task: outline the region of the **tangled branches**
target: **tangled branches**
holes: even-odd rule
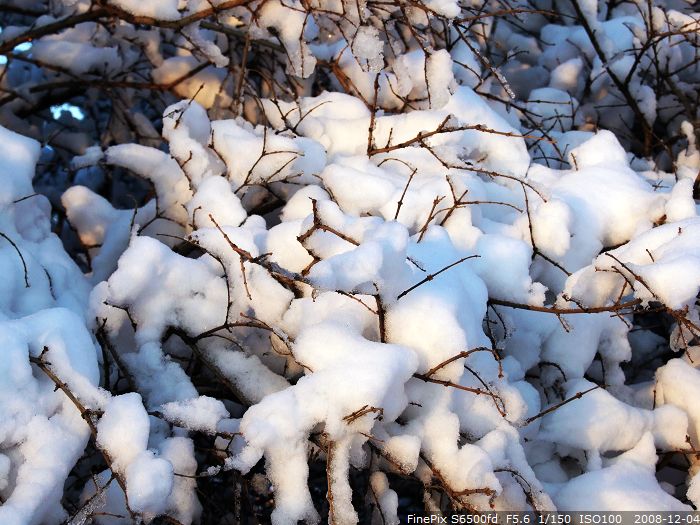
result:
[[[261,522],[395,523],[407,511],[603,508],[611,498],[632,509],[641,503],[625,480],[644,487],[644,503],[681,510],[700,503],[696,488],[699,408],[690,393],[699,392],[698,218],[700,65],[697,12],[670,2],[565,2],[553,8],[535,0],[515,2],[280,0],[40,0],[0,5],[0,267],[7,280],[0,290],[0,339],[7,342],[8,364],[0,367],[1,414],[11,414],[0,450],[0,522],[85,522],[242,523],[250,516]],[[609,486],[608,500],[598,499],[590,487]],[[54,469],[43,453],[61,458]]]

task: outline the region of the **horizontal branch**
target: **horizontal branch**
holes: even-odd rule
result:
[[[217,5],[210,5],[209,8],[201,10],[179,19],[175,20],[162,20],[152,17],[134,15],[123,9],[108,3],[104,0],[100,0],[101,7],[109,14],[132,24],[144,25],[177,30],[209,17],[230,9],[244,5],[251,2],[251,0],[228,0]]]
[[[439,124],[437,128],[431,131],[421,131],[414,137],[398,144],[368,150],[368,156],[371,156],[382,153],[387,153],[395,150],[402,149],[423,141],[428,138],[439,134],[463,131],[475,131],[509,137],[516,138],[529,139],[539,141],[550,141],[546,138],[520,134],[496,130],[485,126],[481,124],[453,126],[448,125],[448,124],[453,115],[449,115]]]
[[[602,313],[609,312],[618,312],[624,309],[633,307],[641,304],[642,300],[638,299],[631,300],[627,302],[614,304],[609,306],[591,307],[567,308],[562,308],[551,306],[538,306],[497,299],[490,298],[488,302],[493,305],[503,306],[512,308],[553,314],[557,315],[580,314]]]
[[[56,33],[64,29],[70,28],[82,23],[96,20],[107,15],[107,11],[100,9],[94,10],[60,19],[54,22],[32,28],[0,44],[0,56],[12,51],[17,46],[26,42],[30,42],[47,35]]]
[[[116,18],[135,25],[143,25],[177,30],[224,11],[250,3],[251,0],[228,0],[216,6],[212,6],[176,20],[162,20],[152,17],[135,15],[121,8],[101,0],[100,7],[77,15],[72,15],[41,26],[34,27],[0,44],[0,55],[11,51],[20,44],[33,41],[44,36],[57,33],[64,29],[70,28],[82,23],[94,21],[104,18]]]

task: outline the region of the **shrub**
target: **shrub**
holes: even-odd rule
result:
[[[700,504],[696,467],[700,416],[699,326],[700,224],[698,217],[698,14],[682,2],[491,2],[200,1],[62,0],[9,2],[1,6],[0,141],[0,338],[5,356],[0,366],[0,523],[237,523],[252,519],[276,523],[395,523],[409,510],[685,510]]]

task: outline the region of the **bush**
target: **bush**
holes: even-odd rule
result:
[[[254,523],[396,523],[409,510],[690,510],[700,504],[697,470],[700,429],[700,302],[699,136],[700,19],[690,4],[672,0],[652,2],[542,2],[370,1],[124,0],[9,1],[0,6],[0,180],[0,342],[0,520],[3,524]]]

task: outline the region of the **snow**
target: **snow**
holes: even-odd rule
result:
[[[81,168],[94,165],[98,162],[103,159],[103,154],[102,149],[98,146],[92,146],[87,148],[84,154],[79,156],[74,157],[71,162],[71,166],[74,170],[78,170]]]
[[[417,436],[409,435],[404,434],[393,436],[386,440],[382,448],[383,452],[387,454],[393,462],[398,463],[404,471],[409,473],[415,471],[418,465],[421,441]]]
[[[196,228],[214,227],[214,223],[210,217],[211,214],[219,224],[226,226],[239,226],[245,221],[247,214],[241,205],[240,200],[233,192],[231,185],[222,177],[209,177],[203,181],[197,189],[197,194],[187,203],[187,209],[191,224]]]
[[[357,31],[352,40],[352,44],[351,48],[353,53],[357,58],[366,60],[370,71],[377,72],[381,70],[384,62],[383,57],[383,49],[384,45],[382,41],[379,37],[379,31],[376,27],[370,26],[360,26]]]
[[[138,145],[125,144],[111,147],[105,153],[105,161],[110,164],[126,168],[151,181],[154,185],[159,196],[158,208],[174,219],[179,219],[183,213],[182,204],[193,197],[187,180],[174,159],[156,149]]]
[[[184,401],[167,403],[162,406],[162,413],[167,420],[185,428],[196,431],[201,431],[209,433],[215,433],[219,421],[229,416],[228,412],[221,401],[207,396],[201,396],[196,398]]]
[[[59,67],[69,70],[77,76],[91,71],[105,73],[119,69],[121,62],[117,48],[112,47],[106,48],[96,48],[88,44],[77,42],[44,40],[33,45],[32,54],[39,60],[50,62]]]
[[[173,465],[169,460],[155,456],[153,451],[147,449],[151,427],[149,417],[144,408],[139,393],[128,393],[110,399],[97,425],[96,444],[110,459],[112,467],[117,475],[122,476],[126,487],[126,498],[129,510],[154,516],[164,512],[173,487]]]
[[[692,301],[700,288],[700,280],[698,276],[698,260],[695,248],[700,222],[694,217],[680,222],[666,224],[639,235],[629,243],[596,258],[593,264],[572,275],[567,282],[566,293],[573,294],[586,302],[603,299],[618,291],[624,280],[620,275],[605,278],[600,272],[596,272],[595,268],[604,269],[623,265],[620,270],[629,274],[633,272],[641,277],[645,284],[635,283],[634,288],[635,295],[646,301],[660,299],[673,308],[681,308]],[[688,279],[678,280],[673,277],[678,274],[688,275]]]
[[[674,405],[662,405],[654,410],[654,420],[653,435],[658,448],[669,450],[679,450],[685,448],[687,443],[685,437],[688,433],[688,414]]]
[[[369,114],[348,95],[329,94],[292,104],[266,102],[265,110],[279,134],[236,120],[210,121],[197,101],[168,108],[165,130],[173,157],[144,147],[107,150],[107,162],[129,167],[155,180],[159,208],[171,210],[186,238],[204,251],[194,258],[180,256],[158,238],[132,234],[114,272],[92,292],[91,305],[116,339],[134,322],[134,348],[122,351],[147,406],[161,411],[165,419],[188,431],[211,433],[231,427],[241,434],[230,447],[226,467],[248,472],[263,458],[275,498],[274,524],[318,519],[308,488],[310,433],[323,428],[337,522],[357,522],[349,481],[350,465],[364,464],[369,436],[377,436],[387,464],[423,479],[432,470],[455,490],[493,490],[497,509],[528,505],[519,483],[499,469],[514,469],[527,479],[540,508],[577,508],[570,486],[588,487],[587,476],[596,474],[613,487],[638,467],[623,459],[641,447],[640,436],[648,434],[662,451],[683,448],[686,429],[694,420],[685,407],[664,405],[659,393],[655,410],[629,403],[621,364],[633,357],[626,324],[606,313],[569,317],[561,323],[547,314],[499,310],[507,343],[500,362],[488,351],[453,360],[464,350],[491,346],[483,325],[488,297],[540,307],[554,297],[563,308],[571,295],[589,305],[612,302],[633,270],[673,306],[697,293],[690,278],[675,292],[662,265],[694,257],[694,217],[655,227],[665,210],[687,207],[690,186],[681,184],[669,194],[657,192],[630,165],[626,153],[614,135],[605,131],[570,136],[569,165],[556,169],[530,163],[530,155],[514,127],[466,87],[453,88],[446,79],[447,101],[442,109],[419,109],[406,115],[377,115],[374,130],[377,145],[409,140],[418,132],[434,129],[452,112],[456,125],[484,122],[504,135],[471,130],[430,137],[430,146],[481,160],[484,169],[502,170],[514,179],[495,181],[464,173],[440,173],[437,163],[414,146],[372,158],[365,153]],[[218,399],[198,396],[182,367],[168,357],[160,339],[173,328],[194,339],[208,368],[247,406],[240,420],[225,420],[229,413]],[[273,182],[283,189],[290,175],[303,187],[290,189],[278,221],[270,225],[246,211],[255,185]],[[563,399],[596,386],[583,375],[597,373],[596,355],[601,358],[608,390],[599,387],[531,424],[528,419],[552,403],[543,390],[558,389]],[[65,195],[82,237],[105,241],[104,219],[80,219],[77,188]],[[649,493],[652,506],[680,506],[646,473],[640,489]],[[392,517],[396,493],[376,475],[378,504]],[[571,478],[561,466],[567,450],[581,458],[585,474]],[[532,467],[520,437],[525,435],[549,451]],[[572,275],[534,258],[535,250],[561,261]],[[535,386],[525,379],[539,362],[548,362]],[[457,204],[459,195],[490,204],[464,209]],[[413,374],[493,395],[456,391]],[[134,471],[157,458],[140,448]],[[614,256],[625,264],[617,275],[595,271],[616,264]],[[551,88],[540,96],[555,94],[564,106],[570,95]],[[252,337],[236,325],[253,324],[260,333]],[[488,495],[477,492],[472,501],[488,506]],[[639,282],[628,292],[648,300]],[[361,136],[338,140],[350,129],[362,130]],[[479,441],[458,445],[461,434]],[[435,208],[436,194],[445,201],[445,208]],[[384,308],[382,325],[377,322],[376,308]],[[656,461],[646,454],[644,472]],[[600,255],[602,246],[623,245]],[[279,277],[296,279],[296,290]],[[618,464],[604,457],[619,452]],[[153,175],[167,164],[169,173]],[[145,507],[155,508],[147,493]]]
[[[559,131],[565,131],[572,127],[575,113],[578,108],[578,102],[571,95],[564,91],[550,87],[534,89],[530,92],[527,104],[527,110],[537,115],[538,122],[547,129],[552,128]]]
[[[505,235],[493,234],[487,234],[479,237],[473,251],[481,256],[474,261],[475,272],[482,278],[488,289],[490,297],[503,298],[509,297],[528,304],[543,305],[545,298],[545,287],[540,283],[533,282],[529,272],[529,266],[531,262],[531,249],[526,243]],[[502,265],[499,272],[489,271],[497,264]]]
[[[172,83],[176,84],[174,90],[179,96],[185,99],[193,99],[207,108],[213,106],[219,93],[224,76],[220,70],[212,67],[205,68],[195,74],[191,74],[198,62],[191,56],[174,56],[166,59],[153,70],[153,78],[155,82],[166,85]]]
[[[415,359],[407,349],[395,345],[383,347],[381,352],[377,352],[377,343],[369,342],[336,322],[327,322],[305,329],[294,343],[294,357],[315,372],[299,380],[294,386],[267,396],[244,414],[240,429],[248,444],[233,464],[247,472],[265,452],[268,458],[268,475],[274,487],[277,505],[273,514],[273,523],[291,523],[296,520],[315,515],[306,483],[308,473],[304,435],[318,423],[324,422],[330,439],[338,444],[339,465],[334,471],[341,488],[340,498],[347,500],[346,472],[344,467],[342,442],[352,436],[349,429],[355,426],[369,430],[374,419],[372,413],[346,424],[345,417],[367,406],[383,408],[383,419],[393,421],[399,416],[407,401],[403,392],[403,382],[410,376],[416,365]],[[372,371],[383,371],[382,377],[377,377]]]
[[[659,217],[661,197],[656,195],[629,171],[624,170],[614,171],[589,163],[594,162],[587,153],[592,150],[580,148],[588,147],[589,141],[572,151],[570,155],[576,155],[577,164],[580,158],[584,164],[579,166],[580,170],[563,177],[553,191],[561,198],[571,202],[575,199],[581,200],[590,212],[599,212],[588,216],[599,224],[599,240],[605,245],[617,245],[629,239],[642,228],[647,229],[651,227],[652,219]],[[579,183],[582,179],[586,180],[586,186],[590,191],[585,191]],[[621,197],[616,206],[610,206],[610,200]],[[617,158],[608,156],[607,160],[610,165]],[[594,155],[600,155],[600,149],[596,149]],[[638,210],[645,210],[641,214]]]
[[[447,104],[449,100],[451,92],[454,88],[454,80],[451,67],[452,60],[448,51],[444,50],[440,50],[427,57],[425,61],[425,73],[430,101],[433,108],[440,108]]]
[[[618,400],[602,389],[596,389],[572,403],[566,405],[544,417],[539,435],[542,439],[590,451],[602,452],[628,450],[636,445],[640,436],[651,430],[653,419],[651,412],[636,409]],[[596,386],[587,380],[573,380],[565,385],[565,397],[569,398],[579,392],[583,392]],[[619,426],[619,421],[625,421],[624,428]]]
[[[145,512],[157,516],[165,510],[168,497],[172,491],[173,475],[173,468],[171,463],[164,459],[153,457],[152,452],[144,451],[132,462],[125,468],[125,477],[127,489],[127,498],[132,509],[138,512]]]
[[[289,387],[289,383],[284,378],[267,368],[257,355],[251,355],[247,356],[227,348],[221,347],[212,347],[207,350],[206,354],[223,374],[236,384],[240,392],[240,396],[251,403],[257,403],[269,395]]]
[[[689,423],[688,430],[691,438],[695,444],[700,436],[700,414],[695,406],[691,402],[697,392],[697,380],[700,372],[681,359],[672,359],[657,371],[656,386],[656,398],[658,404],[675,406],[681,409],[687,414]]]
[[[267,33],[270,29],[275,29],[275,37],[284,45],[289,61],[287,71],[291,74],[304,78],[309,76],[315,68],[316,61],[304,39],[298,37],[304,33],[306,21],[303,9],[300,3],[296,1],[287,3],[276,0],[263,3],[258,13],[259,20],[258,27],[265,28]]]
[[[569,93],[574,97],[578,97],[583,88],[583,79],[582,77],[583,63],[582,59],[577,57],[568,60],[557,66],[551,71],[550,82],[550,87],[565,91]]]
[[[3,161],[3,180],[8,183],[3,185],[0,202],[5,205],[15,198],[32,194],[31,183],[34,173],[34,167],[39,158],[40,148],[37,142],[13,132],[4,127],[0,126],[0,145]]]
[[[384,521],[388,525],[398,525],[400,520],[397,514],[398,502],[399,504],[397,493],[390,488],[386,475],[383,472],[377,471],[370,476],[370,481],[372,493]]]
[[[700,446],[699,365],[700,224],[697,189],[700,154],[692,105],[697,79],[697,15],[677,1],[648,7],[581,1],[582,19],[564,5],[558,17],[532,13],[503,14],[450,0],[430,0],[419,5],[270,0],[220,11],[222,0],[112,0],[101,8],[128,12],[63,28],[63,19],[97,16],[87,0],[63,0],[25,27],[3,27],[2,39],[30,35],[0,66],[0,349],[0,524],[70,523],[111,525],[160,520],[198,524],[210,489],[237,506],[237,486],[216,479],[226,469],[250,476],[249,495],[272,504],[272,524],[319,523],[330,506],[329,522],[351,525],[365,518],[368,503],[375,521],[396,524],[406,507],[405,485],[424,484],[424,508],[443,511],[448,503],[469,510],[686,510],[700,502],[700,476],[694,452]],[[316,470],[326,467],[329,505],[318,505]],[[681,453],[690,464],[671,476],[659,458]],[[41,120],[63,102],[82,110],[81,120],[65,113]]]
[[[178,0],[156,0],[149,2],[141,2],[137,0],[113,0],[109,3],[135,16],[149,17],[161,20],[177,20],[180,16],[178,10]]]
[[[147,447],[150,426],[148,415],[143,407],[140,394],[130,393],[111,399],[105,408],[104,413],[97,426],[97,444],[113,458],[113,465],[116,470],[123,472]]]
[[[654,466],[656,459],[652,436],[648,433],[642,436],[637,446],[629,451],[611,460],[609,466],[574,478],[555,495],[554,499],[558,509],[565,511],[585,510],[590,511],[686,511],[692,509],[661,490],[654,476]]]
[[[190,259],[172,253],[167,246],[147,237],[135,237],[119,261],[119,266],[102,288],[95,289],[92,301],[98,311],[110,308],[102,303],[108,298],[111,304],[130,308],[138,323],[137,340],[142,343],[158,341],[168,325],[178,319],[182,319],[195,334],[222,324],[221,312],[226,310],[216,306],[226,304],[225,282],[210,269]],[[179,298],[172,298],[170,284],[177,284],[180,289]],[[202,281],[206,282],[207,298],[197,291]],[[149,272],[143,272],[144,264]]]
[[[173,484],[168,499],[168,509],[176,519],[185,525],[189,525],[197,520],[201,512],[201,506],[195,494],[196,479],[183,476],[194,476],[197,472],[197,464],[194,454],[194,443],[190,439],[182,437],[173,437],[164,440],[159,447],[161,457],[171,463],[173,472],[181,475],[173,477]]]
[[[524,176],[530,163],[524,140],[518,138],[481,132],[474,130],[467,130],[461,136],[460,143],[473,158],[481,158],[485,156],[484,167],[491,170],[518,177]],[[464,87],[458,87],[447,105],[442,109],[456,116],[460,123],[466,125],[475,125],[480,124],[490,129],[518,134],[507,121],[489,107],[486,102],[471,89]]]
[[[0,322],[0,336],[6,356],[0,368],[0,441],[9,456],[3,456],[5,467],[11,461],[14,470],[11,495],[0,509],[0,519],[10,521],[16,519],[19,523],[29,520],[32,516],[45,514],[57,505],[60,498],[60,487],[86,444],[90,432],[76,408],[62,392],[55,392],[55,384],[42,374],[35,376],[28,360],[28,355],[39,356],[45,346],[49,351],[45,354],[53,369],[87,405],[99,407],[105,398],[95,387],[99,376],[93,344],[82,320],[72,312],[57,308],[50,308],[14,321]]]
[[[666,213],[666,218],[668,222],[678,222],[688,218],[695,217],[697,214],[696,204],[693,198],[693,179],[681,179],[673,188],[665,207]]]
[[[85,309],[89,285],[50,229],[50,206],[44,196],[24,198],[33,195],[32,180],[40,149],[38,143],[0,127],[2,163],[0,167],[0,178],[3,182],[0,192],[0,229],[4,236],[0,250],[0,266],[3,274],[0,307],[0,338],[3,354],[0,370],[0,479],[3,503],[0,509],[0,522],[22,524],[44,520],[57,522],[66,516],[60,503],[63,485],[75,463],[81,456],[89,436],[89,429],[75,406],[44,372],[29,362],[30,357],[45,360],[50,368],[87,406],[98,409],[108,396],[97,388],[99,372],[95,347],[85,322]]]

